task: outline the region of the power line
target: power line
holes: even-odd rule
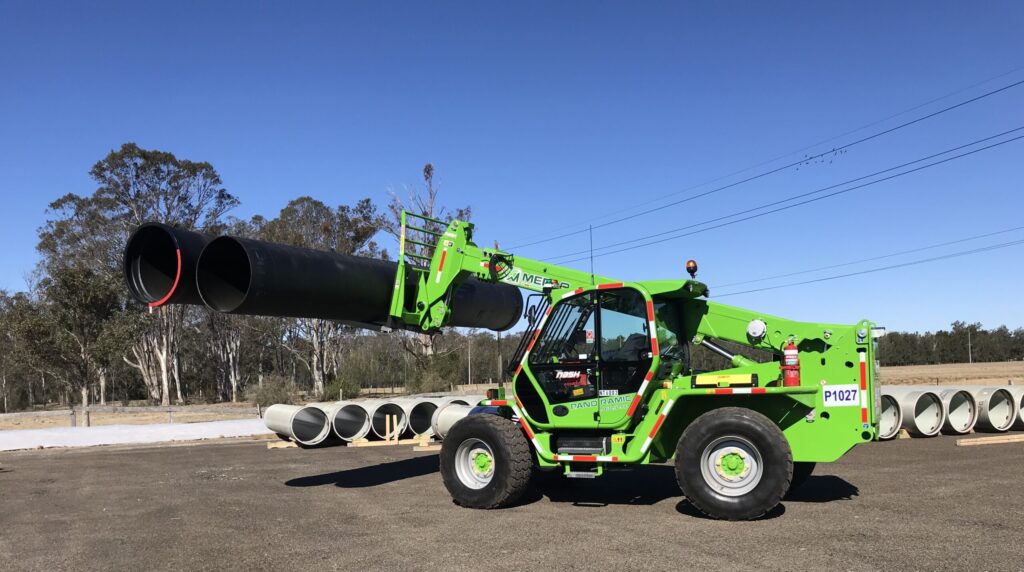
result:
[[[839,183],[750,208],[678,228],[596,248],[596,250],[605,250],[626,244],[631,244],[672,233],[669,237],[593,255],[599,257],[639,248],[749,220],[798,206],[821,200],[863,188],[942,164],[1024,138],[1024,135],[1005,140],[936,161],[858,185],[746,217],[680,234],[672,234],[683,230],[717,222],[792,201],[869,178],[943,155],[1024,129],[1023,126],[984,138],[915,160]],[[579,257],[568,260],[561,259],[580,254],[585,251],[579,251],[554,257],[550,261],[564,264],[579,261]]]
[[[1011,247],[1017,245],[1024,244],[1024,239],[994,245],[923,259],[881,267],[815,279],[736,292],[715,296],[719,298],[791,287],[827,281],[890,270],[958,257]]]
[[[1024,230],[1024,225],[1013,228],[972,236],[902,251],[825,266],[804,270],[754,279],[711,286],[715,290],[728,287],[761,282],[805,274],[847,266],[885,259],[961,243],[1017,231]]]
[[[891,133],[967,105],[1018,86],[1024,84],[1024,80],[1020,80],[903,123],[858,139],[854,141],[818,154],[804,157],[797,161],[786,164],[719,187],[662,205],[595,225],[592,228],[601,228],[629,220],[729,189],[829,155],[838,153],[857,145]],[[581,229],[534,241],[513,246],[511,249],[524,248],[588,232],[588,229]],[[750,170],[748,168],[717,179],[712,182]],[[704,183],[678,192],[684,192],[710,183]],[[650,204],[661,199],[642,203]]]

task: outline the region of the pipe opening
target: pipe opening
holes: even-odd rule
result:
[[[382,438],[387,438],[386,431],[386,416],[394,416],[397,420],[397,427],[392,427],[392,436],[400,435],[406,424],[405,414],[400,406],[392,403],[386,403],[376,408],[373,414],[372,421],[372,428],[375,434]]]
[[[202,252],[197,265],[197,286],[203,302],[212,309],[223,312],[230,312],[238,308],[245,300],[250,286],[251,274],[251,267],[247,252],[240,242],[230,237],[223,236],[213,240]]]
[[[135,298],[148,303],[156,302],[171,294],[180,271],[179,266],[178,247],[172,235],[159,226],[142,226],[133,234],[126,248],[124,261],[129,288]]]
[[[968,392],[962,391],[958,391],[953,393],[949,400],[949,407],[947,417],[947,421],[950,427],[957,432],[964,433],[971,429],[974,424],[976,417],[976,413],[974,400]]]
[[[899,406],[895,398],[884,394],[881,398],[881,411],[879,423],[879,437],[882,439],[889,439],[896,435],[900,427],[902,420]]]
[[[341,438],[348,441],[364,437],[370,431],[370,421],[367,412],[363,407],[356,405],[346,405],[338,410],[334,417],[333,426],[335,433]]]
[[[997,430],[1002,431],[1008,429],[1014,421],[1013,416],[1014,412],[1013,401],[1013,396],[1004,390],[997,390],[992,393],[988,401],[988,419],[992,426]]]
[[[409,426],[414,434],[420,435],[432,432],[431,421],[434,412],[437,408],[436,404],[425,401],[417,404],[410,410]]]
[[[914,422],[919,432],[925,435],[934,435],[941,429],[943,418],[943,408],[938,396],[932,393],[922,393],[916,402],[914,408]]]
[[[296,439],[301,443],[306,444],[312,442],[317,442],[324,432],[327,422],[327,416],[323,411],[315,407],[305,407],[296,413],[292,420],[292,431]]]

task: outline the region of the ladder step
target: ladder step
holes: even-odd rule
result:
[[[569,471],[564,474],[568,478],[589,479],[593,479],[597,477],[597,473],[594,471]]]

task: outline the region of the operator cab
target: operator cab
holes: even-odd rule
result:
[[[650,304],[642,291],[635,287],[624,286],[616,288],[602,288],[560,300],[551,310],[540,334],[529,353],[526,364],[514,381],[516,394],[522,402],[526,413],[534,422],[566,428],[586,428],[609,427],[621,422],[628,412],[636,394],[650,371],[657,351],[661,359],[653,378],[658,380],[681,374],[687,366],[687,351],[682,329],[681,305],[675,300],[658,296],[653,297]],[[652,341],[651,323],[656,330]]]

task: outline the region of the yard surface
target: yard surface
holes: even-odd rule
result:
[[[1017,384],[1024,384],[1024,361],[965,364],[950,364],[911,366],[883,367],[881,371],[881,380],[883,384],[920,384],[943,385],[951,384],[1006,385],[1008,380],[1013,380]]]
[[[649,466],[588,481],[556,481],[533,492],[518,507],[480,512],[453,505],[440,480],[436,453],[413,453],[410,447],[270,449],[263,442],[31,451],[0,454],[0,558],[5,570],[250,570],[389,569],[393,570],[670,569],[799,570],[1015,570],[1021,568],[1024,498],[1017,492],[1024,469],[1024,443],[957,448],[952,436],[861,445],[835,464],[821,465],[807,483],[763,521],[732,523],[702,519],[680,495],[671,466]]]

